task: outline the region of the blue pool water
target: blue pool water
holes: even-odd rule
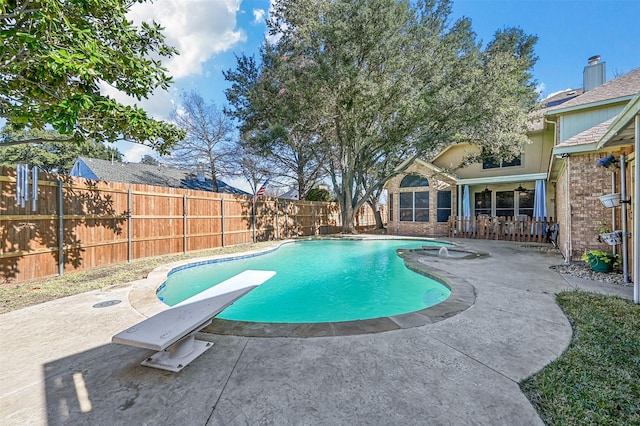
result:
[[[451,291],[439,282],[409,270],[395,251],[399,248],[409,249],[444,244],[430,241],[408,240],[315,240],[289,243],[267,254],[227,261],[204,264],[179,270],[170,274],[165,283],[158,292],[158,297],[168,305],[172,306],[247,269],[277,271],[276,275],[237,301],[217,316],[220,318],[239,321],[283,323],[310,323],[347,321],[376,318],[412,312],[440,303],[449,297]]]

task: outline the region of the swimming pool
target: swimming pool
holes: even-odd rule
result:
[[[403,314],[420,310],[437,304],[447,299],[451,293],[449,288],[437,281],[407,269],[403,261],[395,252],[400,248],[409,249],[432,245],[448,245],[444,243],[421,240],[365,240],[311,240],[288,243],[266,254],[227,261],[221,261],[184,268],[171,273],[156,295],[165,303],[172,306],[247,269],[277,271],[275,276],[249,293],[219,314],[218,318],[239,321],[275,323],[312,323],[362,320]]]

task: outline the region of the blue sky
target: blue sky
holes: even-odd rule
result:
[[[525,33],[539,36],[535,51],[539,59],[534,69],[534,77],[538,84],[542,97],[569,88],[582,87],[582,72],[588,58],[597,54],[606,62],[608,80],[640,67],[640,0],[453,0],[453,19],[465,16],[471,19],[473,28],[483,45],[491,40],[496,30],[506,27],[520,27]],[[197,90],[205,100],[213,101],[221,108],[226,102],[224,91],[227,86],[221,71],[235,67],[235,54],[255,54],[264,39],[266,29],[264,22],[271,4],[270,0],[154,0],[154,2],[135,6],[132,15],[133,20],[154,19],[166,27],[165,33],[170,41],[182,54],[166,64],[176,83],[169,92],[158,93],[141,105],[157,118],[166,119],[174,106],[178,105],[181,91]],[[153,152],[141,145],[120,143],[119,148],[128,161],[138,161],[142,155]]]

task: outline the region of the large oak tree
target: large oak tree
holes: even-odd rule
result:
[[[282,0],[276,3],[268,25],[275,42],[267,43],[261,54],[262,67],[259,73],[238,82],[245,83],[237,99],[230,99],[244,132],[266,132],[273,128],[294,129],[308,136],[307,141],[326,158],[324,163],[341,207],[344,231],[353,232],[355,213],[363,203],[373,200],[388,180],[408,167],[415,158],[426,157],[453,143],[473,142],[482,154],[505,158],[514,157],[526,142],[527,114],[537,99],[530,71],[536,59],[532,52],[536,39],[516,29],[502,29],[484,49],[476,40],[468,18],[451,22],[451,3],[447,0],[407,1],[385,0]]]
[[[42,129],[49,126],[75,142],[87,139],[110,141],[122,139],[145,144],[162,153],[179,140],[184,134],[173,125],[150,118],[144,110],[136,106],[127,106],[101,94],[100,86],[106,84],[140,100],[147,97],[156,89],[166,89],[172,81],[161,64],[161,57],[169,57],[178,52],[165,43],[161,27],[155,23],[146,23],[136,26],[125,17],[134,0],[0,0],[0,31],[2,42],[0,53],[0,116],[14,129]],[[31,142],[28,140],[4,140],[3,145]]]

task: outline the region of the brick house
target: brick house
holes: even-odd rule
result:
[[[628,223],[638,226],[632,213],[640,196],[633,196],[629,208],[606,208],[599,200],[599,196],[621,192],[621,169],[617,167],[600,167],[597,163],[613,154],[614,164],[618,164],[623,154],[627,172],[625,182],[629,195],[638,192],[635,175],[635,146],[637,139],[640,104],[640,67],[609,82],[605,82],[605,63],[598,57],[591,57],[583,72],[583,88],[565,91],[545,100],[542,108],[533,114],[529,134],[530,143],[523,147],[522,155],[508,163],[487,162],[454,169],[466,155],[479,149],[471,144],[458,144],[449,147],[428,161],[424,161],[391,181],[387,187],[390,199],[395,202],[388,221],[390,234],[421,233],[430,236],[442,235],[442,228],[439,224],[416,224],[418,220],[432,220],[437,216],[397,215],[410,201],[406,195],[404,201],[399,197],[403,190],[400,184],[406,175],[415,174],[432,180],[437,179],[438,170],[456,170],[442,179],[452,188],[451,209],[458,216],[534,216],[534,199],[544,204],[546,216],[553,217],[559,226],[558,245],[568,260],[578,260],[584,251],[592,249],[613,250],[604,243],[597,240],[599,228],[620,229],[625,209]],[[635,241],[627,245],[629,258],[637,261],[633,255]],[[470,204],[464,212],[465,196]],[[619,254],[623,247],[615,247]],[[438,201],[431,196],[429,202]]]
[[[618,161],[623,154],[626,161],[625,168],[630,171],[634,166],[634,147],[632,138],[603,142],[603,138],[620,115],[640,93],[640,68],[609,82],[604,83],[561,105],[550,109],[545,114],[545,125],[553,129],[554,147],[549,166],[549,180],[555,183],[556,215],[560,228],[559,241],[561,249],[573,260],[578,260],[584,251],[592,249],[608,250],[607,245],[597,240],[600,229],[620,230],[624,208],[607,209],[599,200],[599,196],[621,192],[621,169],[617,167],[598,167],[598,161],[611,155]],[[635,184],[628,172],[624,183],[630,190]],[[627,208],[627,221],[632,219]]]
[[[433,164],[417,159],[408,168],[404,173],[393,178],[387,183],[389,216],[387,223],[387,231],[394,234],[439,236],[448,234],[448,219],[456,210],[456,177],[445,172]]]

